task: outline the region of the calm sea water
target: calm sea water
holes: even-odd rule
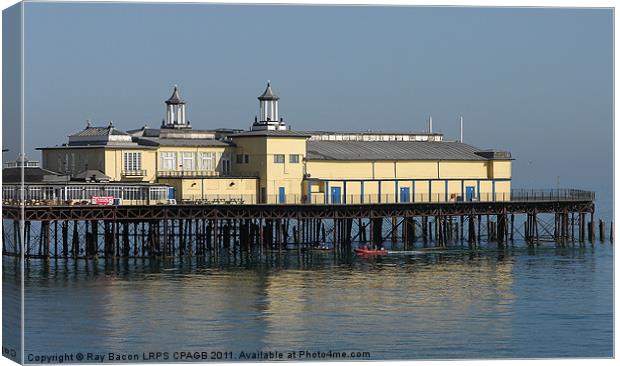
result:
[[[611,357],[613,353],[613,248],[610,243],[556,249],[551,242],[533,250],[521,244],[501,250],[491,247],[475,250],[459,247],[444,249],[420,249],[413,255],[397,255],[376,259],[357,258],[353,255],[338,259],[329,253],[315,253],[299,257],[296,252],[243,260],[223,259],[217,262],[196,260],[152,261],[147,260],[91,261],[29,261],[26,270],[25,343],[26,357],[64,353],[140,354],[151,352],[169,352],[170,363],[174,352],[230,352],[236,360],[240,352],[273,351],[365,351],[373,359],[517,358],[542,357]],[[13,260],[3,259],[5,284],[11,283]],[[12,322],[5,312],[5,333]]]

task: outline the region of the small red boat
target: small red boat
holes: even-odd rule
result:
[[[388,255],[388,251],[384,249],[382,250],[376,250],[360,248],[355,248],[354,251],[356,254],[365,255],[376,255],[380,256],[384,255]]]

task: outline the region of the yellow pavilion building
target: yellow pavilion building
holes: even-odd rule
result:
[[[433,202],[509,200],[511,187],[511,154],[507,151],[484,150],[458,141],[445,141],[440,133],[392,132],[355,132],[291,131],[279,114],[279,99],[268,82],[265,92],[259,98],[259,113],[249,131],[225,129],[203,130],[193,128],[186,117],[186,102],[182,99],[176,86],[166,105],[165,117],[160,128],[143,127],[135,130],[121,131],[110,122],[106,127],[95,127],[88,123],[84,129],[69,136],[68,142],[59,146],[41,147],[43,169],[74,177],[92,177],[107,182],[166,185],[170,187],[170,197],[180,202],[227,203],[247,204],[262,203],[282,204],[287,203],[340,204]]]

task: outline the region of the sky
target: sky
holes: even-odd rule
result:
[[[350,130],[427,131],[427,117],[432,114],[434,130],[445,133],[445,139],[459,139],[459,115],[464,117],[464,142],[486,149],[510,150],[514,158],[512,183],[515,188],[554,188],[559,186],[595,190],[611,211],[613,168],[613,66],[612,9],[410,7],[278,6],[183,4],[92,4],[26,3],[24,19],[25,125],[26,151],[39,159],[38,147],[65,143],[69,134],[84,128],[87,119],[102,127],[112,121],[117,128],[159,127],[164,114],[164,103],[176,83],[187,103],[187,116],[194,128],[248,128],[258,111],[258,97],[270,79],[275,93],[280,96],[280,113],[294,130]]]

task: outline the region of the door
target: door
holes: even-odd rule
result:
[[[279,203],[285,203],[286,199],[285,191],[285,187],[279,187]]]
[[[466,201],[473,201],[473,200],[475,196],[475,187],[471,186],[467,186],[469,187],[466,187]]]
[[[175,199],[175,188],[173,187],[169,187],[168,192],[168,199]]]
[[[410,201],[410,188],[408,187],[401,187],[400,190],[400,202],[403,203],[409,203]]]
[[[338,204],[342,203],[341,202],[341,187],[331,187],[330,191],[331,197],[331,203]]]

